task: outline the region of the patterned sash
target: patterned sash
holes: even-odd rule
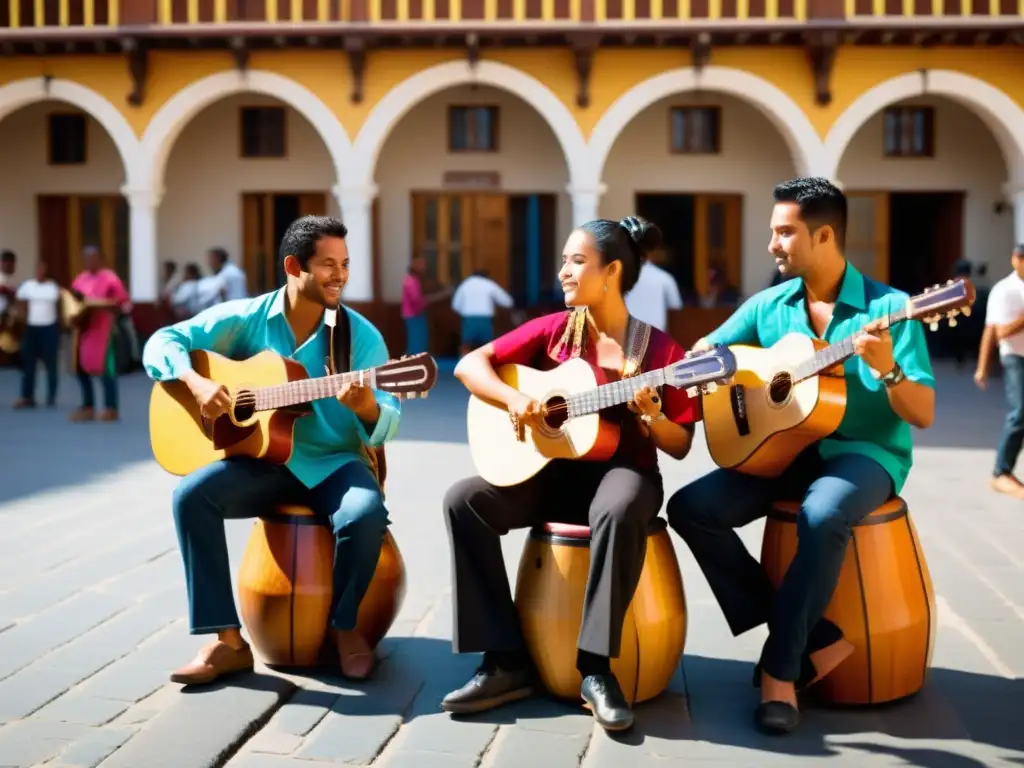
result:
[[[591,330],[596,337],[599,333],[587,308],[572,309],[564,332],[558,343],[551,352],[551,356],[557,361],[576,358],[582,355]],[[622,378],[634,376],[642,372],[641,367],[648,348],[651,334],[651,325],[630,315],[625,348],[625,363],[622,373]]]

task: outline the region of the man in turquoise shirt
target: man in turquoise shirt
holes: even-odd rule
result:
[[[173,513],[186,574],[191,634],[218,634],[217,640],[202,648],[196,658],[171,676],[172,681],[188,684],[208,683],[224,674],[253,669],[253,655],[242,637],[234,601],[223,520],[257,516],[281,504],[304,504],[330,523],[335,536],[332,625],[344,675],[361,680],[373,670],[375,653],[354,629],[359,605],[373,577],[388,519],[378,482],[362,446],[380,446],[397,433],[401,407],[393,395],[358,386],[346,386],[336,398],[313,402],[312,413],[296,421],[293,456],[283,467],[247,457],[233,457],[205,466],[184,478],[173,495]],[[385,364],[389,355],[381,334],[368,320],[339,303],[349,270],[345,226],[335,218],[307,216],[292,222],[279,248],[288,282],[284,288],[258,297],[224,302],[154,334],[144,347],[143,366],[154,381],[181,380],[189,387],[208,420],[222,415],[231,404],[226,388],[194,372],[188,354],[194,350],[210,350],[234,359],[244,359],[268,349],[302,363],[310,377],[323,376],[330,353],[330,329],[339,308],[348,314],[352,371]]]
[[[934,380],[922,327],[912,320],[873,335],[862,332],[863,326],[904,306],[907,295],[861,275],[843,256],[848,204],[843,193],[825,179],[803,177],[776,186],[769,249],[786,280],[752,297],[718,329],[694,345],[697,350],[717,344],[769,347],[793,331],[832,343],[855,335],[855,355],[844,364],[848,406],[836,433],[803,452],[781,477],[768,480],[721,468],[679,490],[668,502],[669,521],[693,551],[735,636],[766,622],[770,630],[753,680],[762,692],[756,715],[758,725],[771,732],[789,732],[799,724],[796,690],[817,681],[837,667],[854,650],[839,628],[822,617],[837,585],[852,527],[902,489],[912,462],[911,425],[926,429],[934,418]],[[765,515],[775,499],[800,499],[797,552],[777,591],[733,530]]]

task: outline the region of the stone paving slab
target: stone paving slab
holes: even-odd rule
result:
[[[409,577],[406,601],[381,650],[386,655],[375,680],[355,686],[328,672],[292,674],[264,669],[208,690],[186,690],[166,682],[170,671],[193,656],[202,639],[187,635],[183,578],[168,507],[175,481],[152,462],[146,429],[147,382],[138,374],[123,380],[123,423],[68,425],[74,390],[66,384],[60,409],[33,413],[0,412],[1,519],[6,527],[0,542],[0,766],[36,766],[299,768],[322,765],[569,768],[670,768],[685,764],[709,765],[1008,766],[1024,766],[1024,520],[1022,504],[989,493],[986,486],[1002,412],[1000,392],[977,392],[965,372],[939,371],[939,418],[934,429],[918,433],[914,467],[905,494],[921,537],[937,594],[938,635],[928,685],[911,700],[869,709],[835,709],[804,702],[802,729],[783,740],[759,735],[750,725],[757,692],[750,685],[751,668],[766,634],[763,627],[734,639],[691,555],[674,536],[687,594],[689,629],[683,663],[667,693],[637,707],[637,727],[629,734],[608,736],[579,705],[539,697],[471,718],[453,718],[439,711],[440,699],[472,674],[476,659],[452,655],[448,542],[437,504],[448,485],[473,471],[465,442],[465,397],[447,377],[428,401],[408,403],[398,441],[390,446],[387,502]],[[663,458],[667,489],[674,489],[713,468],[700,437],[692,455],[679,464]],[[226,525],[232,561],[237,568],[252,522],[234,521]],[[514,580],[525,532],[513,532],[502,541],[507,570]],[[757,552],[764,524],[756,522],[740,532],[747,545]],[[14,377],[0,370],[0,390],[13,391]]]

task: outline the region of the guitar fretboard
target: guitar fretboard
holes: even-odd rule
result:
[[[810,378],[833,366],[843,362],[855,354],[854,340],[858,334],[854,334],[838,342],[832,344],[818,351],[797,366],[793,372],[794,383]],[[891,325],[907,319],[907,313],[904,308],[887,316],[888,325]]]
[[[257,412],[284,408],[325,398],[334,397],[344,384],[355,382],[363,386],[376,387],[376,369],[369,369],[295,381],[284,384],[261,388],[254,391]]]
[[[567,397],[568,415],[570,419],[594,413],[632,400],[637,392],[645,387],[659,387],[665,384],[665,369],[656,370],[605,384],[591,390]]]

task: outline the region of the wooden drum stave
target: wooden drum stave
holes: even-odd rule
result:
[[[856,650],[838,667],[811,689],[823,701],[839,704],[877,704],[901,699],[917,693],[923,686],[934,649],[936,618],[932,581],[918,536],[904,499],[897,497],[885,503],[854,527],[837,587],[824,616],[838,626]],[[797,539],[796,525],[799,502],[776,502],[767,518],[760,560],[773,584],[777,587],[795,555]]]
[[[255,524],[240,567],[238,586],[242,619],[257,653],[269,665],[303,667],[317,665],[327,636],[329,616],[333,595],[332,577],[334,554],[334,537],[329,528],[306,507],[287,505],[278,508],[276,513],[262,517]],[[400,608],[405,594],[405,569],[403,559],[391,532],[386,531],[374,576],[360,605],[356,628],[372,648],[386,635]]]
[[[532,529],[521,556],[516,585],[516,603],[526,643],[541,680],[550,693],[559,698],[578,699],[582,680],[576,666],[577,644],[590,560],[590,529],[585,526],[550,523]],[[650,526],[644,566],[636,591],[625,617],[619,658],[611,659],[611,668],[631,705],[654,698],[666,689],[679,664],[685,643],[687,625],[686,606],[681,574],[664,519],[656,518]]]

